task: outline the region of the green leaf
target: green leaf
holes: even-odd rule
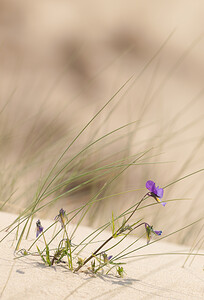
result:
[[[46,264],[46,261],[43,256],[38,246],[36,244],[37,250],[42,259],[45,264]]]
[[[114,237],[115,233],[115,229],[114,218],[113,211],[112,214],[112,234]]]
[[[46,260],[48,265],[51,266],[50,256],[49,249],[48,245],[46,243]]]

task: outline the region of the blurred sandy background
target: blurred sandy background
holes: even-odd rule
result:
[[[141,129],[137,130],[132,142],[131,153],[136,153],[155,147],[151,154],[161,154],[148,162],[172,162],[167,164],[149,165],[133,167],[121,184],[114,187],[116,192],[144,187],[146,180],[152,179],[161,186],[197,170],[203,168],[203,89],[204,67],[203,59],[204,47],[203,35],[204,21],[204,5],[203,1],[81,1],[58,1],[0,0],[0,64],[0,117],[1,209],[20,212],[32,198],[34,190],[25,190],[31,183],[40,179],[46,169],[61,153],[67,144],[113,94],[135,73],[135,79],[173,31],[165,46],[149,65],[138,80],[126,86],[111,104],[76,144],[71,151],[77,151],[90,136],[98,124],[103,124],[100,135],[131,121],[138,120]],[[191,198],[192,201],[171,202],[164,210],[158,206],[140,212],[146,219],[154,221],[155,226],[167,233],[203,217],[203,172],[170,187],[165,193],[165,199]],[[106,201],[99,205],[93,215],[89,215],[88,223],[96,224],[102,221],[110,219],[112,210],[117,213],[140,198],[145,191],[140,191]],[[67,209],[77,207],[89,198],[93,188],[87,188],[61,200],[55,205],[54,210],[63,207]],[[171,238],[178,243],[192,243],[202,224]],[[97,160],[127,143],[122,140],[117,146],[102,151]],[[119,99],[120,102],[108,120],[104,120]],[[54,212],[45,215],[47,217],[53,216]],[[89,165],[91,157],[84,164]],[[9,199],[6,205],[2,204]]]

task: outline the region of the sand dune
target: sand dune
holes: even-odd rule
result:
[[[13,243],[14,235],[12,234],[0,244],[0,293],[2,300],[13,299],[52,299],[125,299],[175,299],[179,300],[184,299],[203,299],[204,295],[203,257],[197,256],[191,266],[188,263],[185,268],[181,268],[186,256],[178,255],[168,255],[152,256],[129,260],[124,267],[126,273],[124,278],[119,278],[112,275],[92,276],[83,272],[74,274],[67,270],[66,266],[62,266],[46,267],[41,261],[40,257],[26,257],[14,260],[14,247]],[[139,251],[137,254],[178,252],[185,252],[190,249],[162,241],[159,241]],[[6,213],[1,213],[0,218],[0,227],[1,229],[13,221],[16,216]],[[77,238],[79,240],[92,231],[92,229],[87,227],[80,227]],[[33,240],[29,237],[29,241],[22,241],[22,247],[26,247]],[[48,226],[50,221],[42,221],[44,226]],[[135,239],[132,237],[127,239],[127,242],[131,242]],[[108,237],[110,233],[106,232],[102,237]],[[30,236],[34,235],[34,228],[32,228]],[[5,234],[5,232],[1,232],[1,239]],[[145,241],[140,241],[139,244],[145,243]],[[40,241],[37,245],[41,246]],[[88,254],[84,253],[85,257]]]

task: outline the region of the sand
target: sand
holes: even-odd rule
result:
[[[94,277],[82,271],[76,274],[72,273],[64,266],[57,266],[49,267],[44,265],[39,257],[29,256],[14,260],[14,246],[13,241],[15,236],[12,234],[0,244],[0,293],[1,299],[97,299],[200,299],[204,299],[204,262],[202,256],[196,256],[191,266],[187,263],[184,269],[182,265],[186,257],[182,255],[172,255],[152,256],[129,259],[124,267],[126,273],[123,279],[113,275],[115,274]],[[183,247],[163,241],[158,241],[138,251],[137,254],[179,252],[188,252],[188,248]],[[0,212],[0,227],[1,229],[12,222],[16,216],[11,214]],[[92,231],[92,229],[87,227],[81,227],[78,232],[78,238],[79,240]],[[32,239],[29,236],[29,240],[23,241],[21,247],[25,247],[31,244]],[[48,221],[42,221],[43,226],[47,226],[52,222]],[[103,238],[107,237],[111,234],[105,231]],[[0,232],[0,239],[5,235],[5,231]],[[131,237],[126,242],[133,242],[135,238]],[[32,228],[30,235],[34,237],[34,228]],[[38,246],[42,248],[42,241],[38,241]],[[144,240],[138,242],[144,244]],[[89,254],[84,251],[86,257]]]

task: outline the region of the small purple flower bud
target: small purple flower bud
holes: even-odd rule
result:
[[[104,263],[109,263],[109,262],[113,256],[111,255],[112,256],[107,256],[107,254],[105,253],[101,254],[103,255]]]
[[[54,220],[58,220],[61,224],[62,228],[65,226],[66,222],[66,217],[65,210],[62,208],[61,208],[58,215],[54,218]]]
[[[151,226],[147,223],[145,223],[146,234],[147,238],[147,243],[148,245],[152,237],[152,233],[158,235],[159,237],[162,233],[162,231],[159,231],[153,230],[153,226]]]
[[[40,220],[39,219],[36,223],[36,238],[42,233],[43,229],[42,225],[41,224]]]
[[[157,230],[153,231],[155,234],[160,236],[162,233],[162,231],[155,231]]]

